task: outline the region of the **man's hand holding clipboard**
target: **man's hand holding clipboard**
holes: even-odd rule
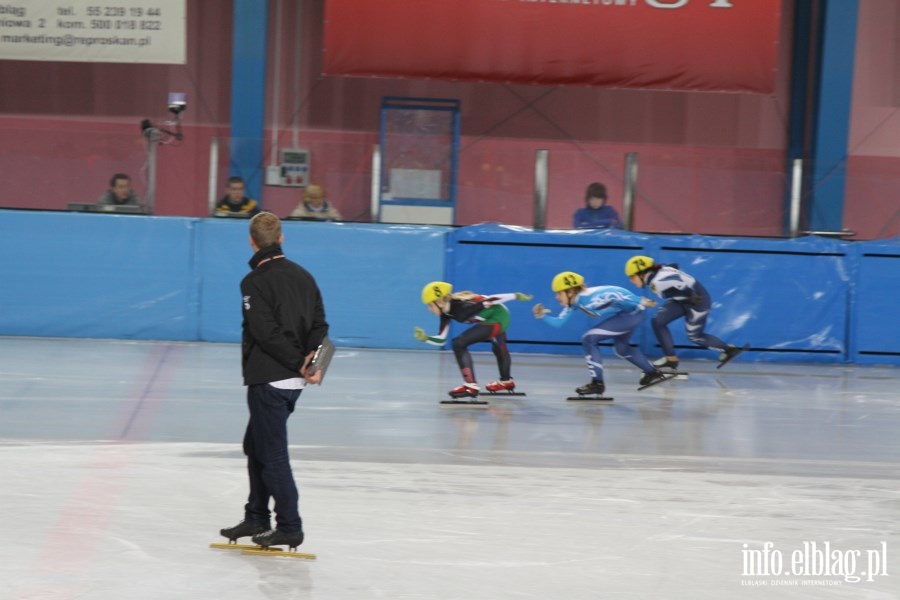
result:
[[[301,373],[309,384],[321,384],[335,352],[335,347],[329,338],[325,337],[315,352],[310,353],[308,362],[303,368]]]

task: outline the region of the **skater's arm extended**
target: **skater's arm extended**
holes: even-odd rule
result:
[[[507,293],[493,294],[486,296],[484,301],[486,306],[489,306],[495,304],[504,304],[516,300],[527,301],[533,299],[532,295],[519,292],[512,293]]]
[[[573,311],[570,307],[566,307],[560,312],[558,316],[553,316],[547,315],[541,318],[543,321],[552,326],[556,328],[560,327],[568,321],[571,316]]]
[[[450,319],[445,316],[442,316],[440,322],[440,332],[435,336],[428,336],[423,328],[417,327],[414,328],[414,337],[418,340],[433,345],[440,346],[444,345],[448,336],[450,325]]]

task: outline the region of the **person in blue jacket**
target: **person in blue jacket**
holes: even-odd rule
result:
[[[547,316],[551,311],[538,303],[533,308],[533,315],[555,327],[560,327],[567,322],[576,309],[600,320],[582,335],[582,343],[591,379],[589,383],[576,389],[577,394],[603,394],[605,390],[602,358],[599,349],[600,342],[612,338],[615,353],[635,365],[644,373],[638,385],[644,387],[666,380],[666,376],[651,364],[639,348],[630,347],[630,339],[633,332],[645,319],[644,305],[639,297],[626,289],[615,286],[585,287],[583,275],[565,270],[552,279],[551,287],[563,309],[558,316]]]
[[[573,228],[578,229],[607,228],[621,228],[622,224],[615,209],[607,204],[608,195],[605,184],[596,182],[591,184],[586,188],[585,203],[586,207],[576,210],[573,216]]]

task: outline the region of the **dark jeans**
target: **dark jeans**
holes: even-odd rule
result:
[[[268,524],[270,519],[269,500],[274,498],[274,509],[276,516],[276,528],[285,532],[302,532],[302,522],[298,508],[298,493],[293,476],[288,454],[287,421],[294,408],[302,390],[282,390],[267,384],[248,385],[247,398],[250,417],[243,443],[244,452],[248,459],[250,491],[245,510],[245,519]]]

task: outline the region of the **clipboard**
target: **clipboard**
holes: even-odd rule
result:
[[[335,347],[329,338],[325,337],[322,342],[318,347],[309,366],[308,370],[308,374],[321,373],[320,385],[324,380],[325,376],[335,352]]]

